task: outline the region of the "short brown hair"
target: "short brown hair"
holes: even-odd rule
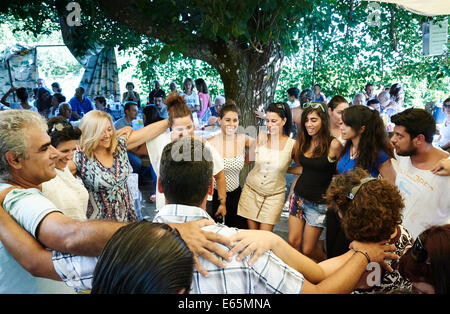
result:
[[[228,98],[218,114],[221,119],[223,118],[226,113],[230,111],[235,112],[239,117],[239,112],[236,104],[234,100],[229,99]]]
[[[372,180],[362,185],[352,200],[347,197],[353,188],[361,183],[361,179],[370,176],[368,172],[360,168],[355,168],[355,170],[336,176],[332,181],[327,191],[325,198],[327,204],[330,209],[338,211],[342,217],[342,224],[346,237],[351,240],[356,240],[362,242],[377,242],[389,239],[391,235],[395,232],[396,226],[401,223],[402,217],[401,212],[404,208],[404,204],[400,192],[397,187],[382,179]]]
[[[174,119],[181,118],[185,118],[183,117],[190,116],[192,120],[192,113],[189,108],[186,104],[186,101],[184,97],[177,94],[174,94],[165,99],[165,103],[167,107],[168,113],[168,117],[170,126],[172,126],[174,121]]]

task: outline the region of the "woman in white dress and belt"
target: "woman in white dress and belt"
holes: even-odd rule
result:
[[[292,124],[291,112],[288,103],[271,103],[266,110],[266,114],[265,118],[267,130],[267,136],[260,131],[255,150],[255,165],[248,176],[240,197],[238,208],[238,215],[247,218],[248,227],[251,229],[256,229],[272,231],[275,224],[277,224],[280,218],[285,199],[285,191],[286,183],[285,176],[293,158],[293,148],[295,141],[289,137]]]

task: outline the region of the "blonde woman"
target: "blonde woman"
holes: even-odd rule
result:
[[[168,120],[164,120],[154,123],[136,131],[128,129],[128,133],[118,136],[116,132],[110,115],[102,111],[94,110],[87,113],[81,120],[79,126],[82,132],[80,143],[80,149],[75,152],[74,159],[69,165],[72,173],[80,177],[89,193],[89,201],[86,214],[88,219],[103,219],[130,222],[137,220],[133,199],[128,186],[127,181],[132,169],[127,156],[127,151],[132,149],[164,132],[169,127]]]

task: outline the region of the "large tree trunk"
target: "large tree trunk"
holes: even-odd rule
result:
[[[280,47],[275,44],[268,45],[258,50],[251,48],[244,49],[237,47],[235,43],[231,42],[213,45],[211,54],[215,56],[217,60],[209,62],[218,70],[224,85],[225,94],[226,98],[235,101],[240,111],[240,125],[244,128],[243,132],[255,139],[263,122],[255,116],[254,111],[260,109],[265,109],[274,99],[275,92],[281,70],[284,55]],[[242,186],[247,176],[253,165],[251,164],[243,169],[240,174],[240,182]]]
[[[180,23],[172,23],[161,27],[155,26],[148,14],[133,1],[125,6],[121,0],[97,0],[112,18],[138,32],[158,39],[165,43],[172,43],[175,32],[180,37],[191,38],[191,43],[183,46],[181,53],[187,57],[202,60],[208,63],[218,70],[224,85],[226,98],[234,100],[240,110],[240,123],[246,130],[250,130],[253,125],[253,131],[250,135],[257,136],[257,128],[260,124],[253,111],[259,107],[264,108],[273,101],[281,69],[284,54],[279,44],[273,41],[252,43],[241,42],[237,38],[226,41],[218,37],[213,39],[194,35]],[[257,29],[257,25],[252,25],[253,22],[249,22],[249,27]],[[242,173],[247,174],[248,169]]]
[[[258,52],[252,48],[248,48],[244,50],[240,49],[232,42],[227,42],[222,50],[222,55],[218,55],[218,64],[214,64],[220,75],[224,85],[225,94],[226,98],[234,100],[239,108],[241,117],[240,122],[243,127],[258,126],[260,121],[255,117],[254,110],[267,107],[269,103],[273,102],[276,88],[281,70],[281,66],[284,56],[280,47],[274,44],[268,45]]]

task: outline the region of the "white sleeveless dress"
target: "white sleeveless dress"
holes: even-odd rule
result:
[[[292,151],[295,141],[289,137],[282,151],[271,149],[265,146],[257,146],[255,150],[255,165],[248,175],[247,179],[241,194],[238,207],[238,215],[261,223],[274,224],[278,223],[280,218],[285,199],[285,189],[286,185],[285,176],[288,169],[292,161]]]

